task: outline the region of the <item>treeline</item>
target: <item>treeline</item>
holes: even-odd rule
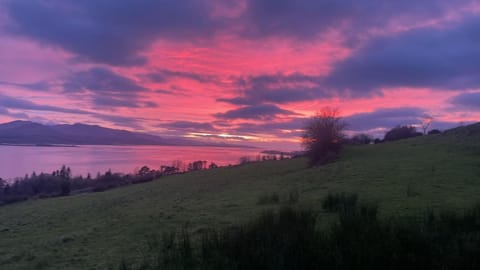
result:
[[[439,129],[434,129],[425,134],[421,132],[419,132],[415,126],[406,125],[404,126],[398,126],[393,128],[386,132],[383,139],[377,138],[374,139],[373,137],[367,134],[362,133],[354,135],[352,137],[343,139],[344,143],[353,145],[370,144],[375,144],[384,142],[395,141],[415,137],[426,135],[440,134],[442,133]]]
[[[204,230],[193,236],[187,229],[177,232],[166,233],[161,237],[155,236],[149,237],[147,250],[143,255],[143,261],[132,264],[123,261],[117,269],[245,269],[400,269],[480,269],[480,206],[476,206],[460,214],[427,212],[421,217],[402,218],[398,217],[379,218],[376,205],[360,203],[356,195],[346,194],[333,194],[324,199],[323,206],[325,211],[336,213],[337,217],[331,226],[320,225],[319,215],[314,210],[285,207],[276,212],[271,211],[246,224],[225,229],[216,229]]]
[[[345,131],[348,125],[339,115],[338,109],[326,107],[307,121],[303,129],[302,138],[302,144],[305,150],[305,155],[309,161],[309,166],[322,165],[328,163],[333,162],[339,158],[341,150],[345,144],[353,145],[374,144],[425,135],[438,134],[442,132],[436,129],[426,132],[432,121],[433,117],[426,117],[422,123],[423,132],[418,132],[416,127],[412,125],[398,126],[386,132],[383,139],[378,138],[374,139],[368,134],[357,134],[348,138]]]
[[[278,154],[270,154],[258,155],[254,158],[252,158],[248,156],[243,156],[239,158],[239,165],[242,165],[255,162],[270,161],[282,160],[289,159],[296,157],[298,157],[290,153],[279,152]],[[300,154],[297,155],[300,156]]]
[[[166,166],[162,165],[158,170],[143,166],[137,171],[131,174],[116,173],[109,170],[103,174],[99,173],[93,178],[89,173],[86,177],[82,176],[73,176],[70,168],[64,165],[62,168],[51,173],[43,173],[37,174],[34,172],[30,175],[26,175],[22,178],[17,178],[12,182],[8,182],[0,177],[0,206],[3,205],[23,201],[34,198],[43,198],[63,196],[88,192],[99,192],[118,187],[133,184],[148,182],[163,176],[203,170],[214,169],[220,167],[214,162],[209,162],[202,160],[187,163],[177,160],[172,162],[172,166]],[[256,161],[277,160],[276,155],[259,155]],[[253,161],[247,156],[239,158],[239,166]],[[277,159],[283,159],[287,157],[282,155]]]
[[[147,166],[143,166],[139,170],[132,174],[115,173],[109,170],[103,174],[99,173],[93,178],[89,173],[86,177],[82,176],[72,176],[71,169],[66,166],[62,166],[62,168],[51,173],[44,173],[36,174],[35,172],[22,178],[17,178],[12,182],[8,182],[0,177],[0,205],[23,201],[33,198],[42,198],[62,196],[87,192],[99,192],[118,187],[133,184],[148,182],[163,176],[182,173],[189,171],[194,171],[217,168],[218,166],[213,162],[208,165],[206,161],[200,161],[184,164],[178,160],[171,166],[161,166],[159,170],[152,169]]]

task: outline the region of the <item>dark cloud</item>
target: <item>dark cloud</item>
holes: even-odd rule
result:
[[[289,74],[277,74],[254,76],[238,79],[236,83],[238,90],[238,96],[229,98],[219,98],[218,101],[226,102],[237,105],[255,105],[267,102],[279,104],[340,96],[353,98],[380,94],[382,89],[401,87],[419,87],[454,90],[476,89],[480,88],[480,66],[476,63],[480,62],[480,39],[476,38],[480,35],[480,17],[465,17],[464,20],[446,26],[417,28],[394,35],[376,37],[364,43],[363,47],[353,51],[350,57],[333,64],[331,73],[327,77],[306,75],[301,73]]]
[[[55,106],[47,105],[42,105],[26,100],[12,97],[3,95],[0,95],[0,106],[11,109],[29,110],[42,111],[47,111],[64,113],[79,114],[91,114],[88,112],[83,110],[73,109],[64,108]]]
[[[287,89],[289,88],[275,89],[256,88],[252,89],[248,89],[240,96],[232,98],[220,98],[216,101],[231,103],[237,105],[255,105],[267,102],[281,104],[297,102],[301,101],[310,100],[318,98],[316,89]]]
[[[274,105],[270,104],[260,104],[262,105],[247,106],[241,107],[237,109],[231,110],[224,113],[218,113],[213,115],[218,118],[229,119],[250,119],[267,120],[279,115],[296,115],[296,113],[288,110],[282,109]]]
[[[131,117],[128,117],[116,115],[111,115],[96,113],[94,113],[91,115],[98,119],[113,123],[117,126],[119,126],[136,129],[142,129],[139,119]]]
[[[133,99],[129,98],[125,98],[121,97],[121,98],[114,97],[102,95],[98,95],[93,98],[93,104],[97,106],[116,107],[125,107],[136,108],[140,107],[145,108],[153,108],[158,107],[157,103],[150,101],[145,101],[136,99],[138,98]]]
[[[180,78],[193,80],[202,83],[212,82],[216,80],[216,77],[209,75],[202,74],[190,72],[178,71],[162,69],[142,75],[142,76],[153,82],[162,83],[166,82],[175,77]]]
[[[331,74],[325,81],[325,85],[340,92],[347,91],[353,95],[366,95],[382,88],[395,87],[427,87],[443,89],[467,89],[480,87],[480,66],[477,64],[480,60],[480,32],[480,17],[474,17],[447,28],[425,28],[413,30],[399,35],[379,38],[370,41],[366,46],[355,52],[347,59],[336,64]]]
[[[112,94],[126,94],[145,91],[147,89],[141,86],[131,79],[117,74],[108,69],[96,67],[85,71],[81,71],[70,74],[67,78],[63,86],[65,92],[83,92],[88,90],[91,91]]]
[[[156,93],[168,95],[173,95],[176,93],[173,91],[162,89],[158,89],[154,91]]]
[[[28,115],[24,113],[16,113],[12,112],[6,108],[1,106],[0,107],[0,115],[3,115],[18,119],[27,119],[28,117]]]
[[[480,110],[480,92],[473,92],[469,93],[463,93],[453,97],[450,102],[455,105],[458,105],[462,107],[466,107],[471,109]]]
[[[384,130],[388,130],[399,125],[420,125],[422,118],[426,117],[427,115],[423,109],[415,107],[402,107],[398,108],[379,109],[369,113],[360,113],[345,117],[344,121],[348,124],[347,129],[351,131],[372,133],[372,135],[380,137],[384,136]],[[438,120],[433,117],[433,120],[428,130],[436,129],[445,130],[459,125],[460,123]],[[420,131],[421,127],[417,129]]]
[[[340,96],[345,97],[359,97],[379,94],[381,89],[385,88],[406,87],[421,87],[460,90],[480,88],[480,66],[476,63],[480,62],[480,39],[476,38],[480,35],[480,17],[469,17],[464,20],[445,28],[425,28],[415,29],[393,36],[378,37],[369,41],[365,46],[353,52],[351,56],[346,59],[334,64],[332,72],[326,77],[312,76],[299,73],[287,75],[281,74],[254,76],[238,79],[236,85],[239,89],[239,95],[232,98],[219,98],[218,101],[239,105],[254,105],[266,102],[279,104]]]
[[[212,124],[203,122],[182,121],[174,121],[172,122],[164,123],[157,126],[164,128],[175,130],[190,131],[212,131],[216,130]]]
[[[419,124],[421,117],[425,116],[425,113],[423,109],[412,107],[402,107],[400,108],[379,109],[372,112],[364,113],[360,113],[349,116],[344,119],[347,124],[348,124],[347,129],[354,131],[365,131],[372,130],[378,128],[392,128],[399,125],[406,125]]]
[[[240,87],[268,87],[272,85],[291,83],[297,84],[302,83],[318,83],[319,81],[318,76],[313,76],[300,73],[296,72],[291,74],[283,74],[279,73],[275,74],[266,74],[253,76],[249,76],[236,79],[236,85]]]
[[[194,137],[199,138],[211,139],[227,141],[248,141],[248,139],[243,136],[239,135],[230,135],[227,137],[217,134],[193,134]]]
[[[472,1],[466,0],[449,1],[445,0],[406,1],[394,1],[370,0],[366,1],[346,0],[247,0],[244,12],[238,18],[229,18],[218,16],[212,16],[213,5],[222,5],[232,8],[238,8],[239,3],[226,3],[203,0],[151,0],[121,1],[107,0],[103,1],[89,0],[76,1],[72,0],[34,0],[28,1],[7,0],[1,3],[11,21],[7,28],[8,32],[30,38],[39,42],[61,48],[74,54],[81,60],[114,65],[138,65],[145,64],[147,60],[141,52],[150,46],[154,41],[164,39],[180,40],[186,42],[194,42],[198,40],[211,40],[215,32],[228,32],[241,37],[262,38],[266,36],[279,36],[311,39],[334,28],[348,30],[348,36],[355,36],[366,32],[372,28],[381,28],[390,21],[420,21],[438,17],[455,7],[456,9]]]
[[[365,34],[368,28],[382,28],[391,21],[402,21],[407,23],[439,17],[451,10],[452,6],[459,7],[472,1],[460,1],[436,0],[414,1],[394,1],[370,0],[366,1],[348,0],[338,0],[334,1],[326,0],[248,0],[246,11],[242,18],[246,23],[246,34],[255,37],[278,35],[307,39],[311,39],[332,29],[348,31],[350,37],[361,34]]]
[[[217,101],[225,102],[237,105],[256,105],[264,103],[273,103],[282,104],[308,100],[324,97],[332,96],[332,94],[327,92],[320,86],[321,80],[320,76],[313,76],[300,73],[292,74],[275,74],[251,76],[236,79],[235,85],[240,93],[239,96],[231,98],[218,98]]]
[[[216,23],[209,17],[210,1],[194,0],[185,0],[181,1],[169,0],[161,1],[153,0],[120,1],[108,0],[104,1],[88,0],[77,1],[71,0],[58,0],[44,1],[40,0],[24,1],[8,0],[3,5],[12,21],[8,30],[13,33],[28,37],[43,43],[56,46],[78,55],[80,59],[114,65],[137,65],[145,63],[147,59],[139,53],[158,38],[187,39],[206,38],[214,31]]]
[[[3,85],[12,86],[24,88],[32,90],[41,91],[47,91],[50,89],[50,85],[48,82],[42,81],[31,83],[20,83],[12,82],[0,81],[0,85]]]
[[[422,109],[413,107],[399,107],[401,108],[379,109],[369,113],[361,113],[349,116],[344,119],[348,125],[346,130],[357,132],[368,133],[375,137],[382,138],[385,134],[386,131],[400,125],[413,125],[417,127],[417,131],[422,132],[421,124],[422,118],[426,117],[427,115]],[[459,122],[453,122],[438,120],[434,117],[428,129],[429,130],[435,129],[446,130],[458,126]]]
[[[302,130],[307,122],[307,118],[295,118],[290,120],[281,122],[267,122],[258,124],[252,123],[240,123],[233,129],[236,133],[253,135],[260,133],[265,133],[271,135],[278,136],[283,138],[290,137],[301,137]]]
[[[7,115],[16,118],[25,119],[29,119],[28,115],[24,113],[12,113],[7,109],[34,111],[52,112],[59,113],[63,113],[81,115],[86,115],[90,116],[106,121],[110,122],[116,125],[121,126],[133,128],[139,128],[139,123],[138,119],[131,117],[127,117],[115,115],[111,115],[93,112],[84,110],[76,109],[72,109],[55,106],[38,104],[28,100],[2,95],[0,95],[0,114]]]
[[[143,100],[142,93],[147,93],[148,89],[143,87],[133,80],[117,74],[108,69],[96,67],[85,71],[81,71],[73,73],[66,77],[63,86],[64,92],[74,95],[79,94],[91,94],[93,104],[98,106],[119,107],[154,107],[158,106],[153,101]]]

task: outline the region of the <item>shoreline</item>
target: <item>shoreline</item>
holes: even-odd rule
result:
[[[213,144],[211,145],[207,144],[203,145],[187,145],[177,144],[173,145],[169,144],[76,144],[78,145],[70,144],[46,144],[38,143],[40,144],[28,143],[23,144],[21,143],[0,143],[0,146],[13,146],[36,147],[70,147],[93,146],[126,146],[130,147],[135,146],[156,146],[179,147],[208,147],[231,148],[255,149],[262,149],[256,146],[238,145],[217,145]]]
[[[6,143],[0,143],[0,146],[17,146],[34,147],[77,147],[80,145],[62,144],[24,144]]]

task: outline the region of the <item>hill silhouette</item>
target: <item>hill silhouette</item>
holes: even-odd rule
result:
[[[77,123],[72,125],[67,124],[55,125],[45,125],[29,121],[14,121],[8,123],[0,124],[0,144],[38,145],[173,145],[196,146],[233,146],[231,145],[216,143],[208,143],[180,138],[165,138],[153,135],[135,132],[107,128],[96,125],[89,125]]]

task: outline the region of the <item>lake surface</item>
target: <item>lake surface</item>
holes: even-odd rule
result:
[[[202,160],[215,163],[220,166],[238,164],[240,157],[247,156],[253,159],[262,151],[262,149],[221,147],[163,146],[96,146],[58,147],[20,146],[0,146],[0,177],[4,179],[12,179],[16,177],[22,177],[26,174],[45,172],[50,173],[64,165],[69,166],[72,170],[73,175],[85,175],[89,173],[94,177],[98,171],[102,173],[110,169],[114,172],[132,173],[145,164],[153,169],[159,169],[161,165],[171,166],[173,162],[179,160],[186,164],[193,161]]]

